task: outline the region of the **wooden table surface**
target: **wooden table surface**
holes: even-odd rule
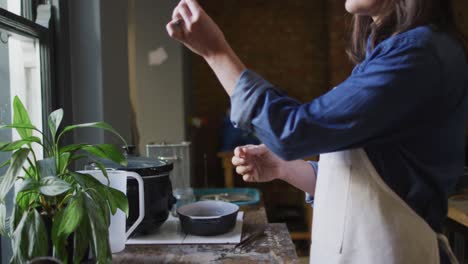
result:
[[[466,194],[461,194],[463,195],[458,195],[450,198],[448,202],[448,216],[449,218],[466,227],[468,227],[468,195]]]
[[[113,263],[240,263],[244,264],[255,263],[297,263],[298,261],[294,245],[292,242],[285,224],[268,224],[264,207],[256,207],[252,208],[240,208],[245,212],[242,238],[266,225],[266,231],[264,236],[257,239],[241,251],[233,249],[235,245],[127,245],[124,251],[113,255]]]

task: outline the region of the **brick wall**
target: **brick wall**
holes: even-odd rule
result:
[[[468,1],[464,0],[454,0],[454,7],[457,23],[460,29],[465,35],[468,39]]]
[[[345,53],[347,31],[352,17],[345,12],[343,0],[293,0],[289,1],[267,0],[250,0],[246,1],[232,0],[205,0],[200,2],[207,12],[219,25],[233,48],[248,67],[254,70],[276,85],[301,101],[308,101],[318,96],[346,79],[353,68]],[[221,120],[229,105],[229,99],[213,73],[202,59],[197,56],[191,56],[192,64],[191,116],[201,117],[208,121],[200,128],[192,128],[191,133],[193,144],[196,185],[201,186],[206,174],[210,185],[222,186],[223,182],[220,162],[216,155],[219,145],[219,131]],[[460,26],[468,36],[468,0],[455,0],[455,7]],[[203,157],[206,153],[206,163]]]
[[[201,2],[206,11],[220,26],[229,42],[246,65],[285,91],[290,95],[303,101],[309,101],[327,91],[329,87],[328,43],[327,6],[325,1],[291,0],[293,1],[261,0],[240,1],[236,0],[206,0]],[[206,118],[208,122],[205,126],[199,129],[193,129],[192,137],[194,144],[195,164],[203,164],[203,153],[207,154],[206,170],[209,181],[212,185],[219,185],[223,184],[220,163],[216,156],[216,152],[219,145],[219,127],[223,113],[229,106],[229,99],[212,72],[203,60],[193,55],[192,60],[193,69],[192,110],[194,116]],[[195,171],[197,183],[201,183],[205,173],[205,166],[196,166]]]

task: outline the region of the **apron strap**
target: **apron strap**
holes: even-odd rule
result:
[[[446,236],[442,234],[437,234],[437,238],[443,250],[448,256],[451,264],[459,264],[459,262],[456,257],[451,248],[449,244],[449,242]]]

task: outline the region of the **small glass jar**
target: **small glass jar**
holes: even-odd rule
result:
[[[195,196],[194,191],[192,188],[188,187],[189,188],[177,188],[173,190],[173,194],[176,199],[176,204],[173,206],[172,211],[172,215],[176,217],[177,215],[177,208],[182,206],[188,204],[192,203],[196,201],[196,197]]]

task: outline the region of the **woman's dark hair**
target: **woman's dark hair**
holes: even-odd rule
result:
[[[364,60],[367,48],[373,49],[378,44],[392,35],[404,32],[419,26],[426,25],[434,25],[438,30],[447,32],[453,35],[461,41],[463,45],[467,43],[467,39],[458,29],[456,25],[452,7],[452,0],[384,0],[381,10],[386,10],[379,17],[378,23],[374,23],[372,17],[361,15],[354,15],[353,20],[353,27],[350,40],[350,44],[347,53],[352,62],[358,64]],[[370,36],[369,48],[367,41]],[[468,56],[468,52],[464,53]]]

